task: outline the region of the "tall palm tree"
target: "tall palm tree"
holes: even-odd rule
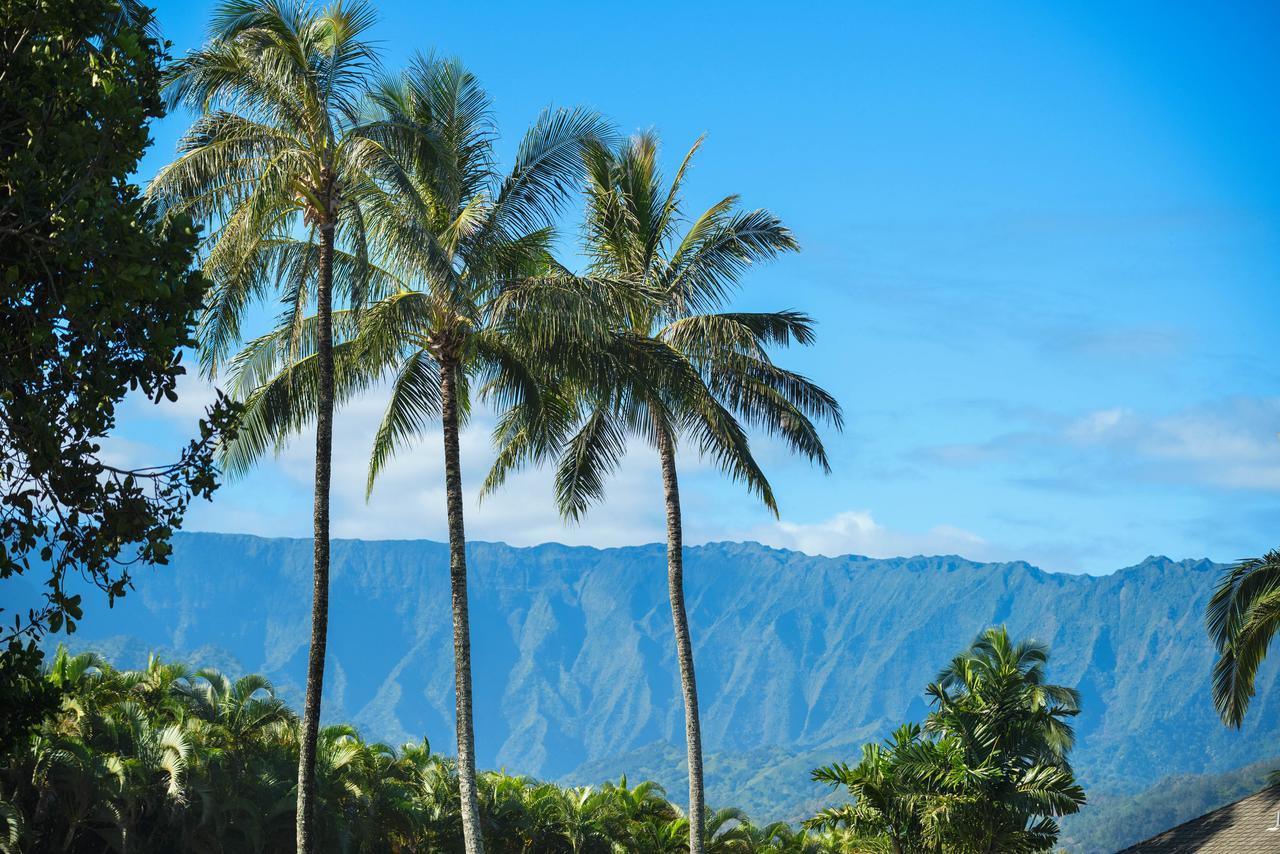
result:
[[[1280,625],[1280,550],[1274,550],[1261,557],[1241,561],[1224,573],[1208,605],[1206,614],[1208,629],[1218,651],[1218,659],[1214,665],[1212,690],[1215,705],[1224,723],[1233,727],[1240,727],[1254,692],[1255,676]]]
[[[334,399],[333,308],[335,294],[359,301],[362,264],[343,264],[343,258],[363,256],[363,222],[358,193],[369,143],[358,133],[358,111],[367,76],[377,63],[375,53],[365,38],[375,16],[366,0],[335,0],[323,8],[297,0],[225,0],[213,12],[209,43],[175,63],[168,77],[167,92],[171,102],[185,104],[200,115],[180,143],[181,156],[157,175],[150,191],[154,198],[213,226],[203,248],[202,267],[214,285],[199,330],[203,368],[212,377],[237,344],[246,307],[258,299],[282,290],[287,316],[296,330],[309,303],[315,303],[314,357],[316,364],[313,595],[311,632],[298,768],[297,807],[297,851],[313,851],[316,750],[327,636],[329,569],[329,499]]]
[[[625,453],[627,435],[639,435],[656,449],[661,465],[667,525],[668,586],[684,704],[689,775],[689,847],[694,854],[704,851],[705,805],[698,703],[692,646],[683,590],[683,536],[676,458],[679,439],[688,438],[726,474],[743,483],[777,514],[773,491],[749,448],[747,429],[761,429],[829,471],[825,451],[812,418],[842,425],[839,405],[829,394],[804,377],[776,366],[768,352],[770,345],[809,344],[814,339],[811,320],[800,312],[753,313],[720,311],[741,277],[753,264],[799,248],[790,231],[767,210],[740,211],[737,196],[726,197],[692,219],[682,235],[681,185],[700,142],[690,149],[670,185],[664,188],[657,165],[658,143],[655,135],[645,132],[613,149],[593,144],[587,151],[586,247],[593,275],[629,281],[643,299],[617,318],[606,348],[611,369],[601,382],[576,387],[575,421],[542,428],[567,434],[556,471],[556,499],[564,516],[578,521],[591,503],[603,497],[605,481]],[[485,490],[495,488],[509,468],[538,457],[533,440],[540,432],[522,423],[504,424],[503,449]]]
[[[369,492],[396,452],[438,424],[442,430],[455,662],[456,725],[462,820],[467,854],[483,850],[476,785],[464,515],[459,436],[476,396],[528,423],[537,423],[544,377],[558,366],[577,364],[599,349],[595,330],[613,295],[609,281],[574,277],[552,259],[553,219],[579,180],[585,142],[609,137],[607,125],[592,111],[547,110],[524,135],[510,173],[498,171],[490,98],[459,62],[419,56],[405,73],[382,81],[370,94],[372,107],[361,132],[377,150],[366,158],[371,182],[361,186],[360,203],[368,223],[369,266],[362,273],[368,294],[386,294],[362,310],[337,316],[336,393],[339,399],[365,389],[385,371],[392,374],[390,397],[371,452],[367,487]],[[236,359],[234,388],[251,388],[235,454],[248,461],[305,423],[316,407],[315,367],[309,357],[316,338],[314,321],[307,317],[255,341]]]

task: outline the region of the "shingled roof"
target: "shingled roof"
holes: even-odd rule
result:
[[[1280,784],[1266,789],[1177,826],[1125,849],[1117,854],[1248,854],[1262,854],[1266,852],[1280,852],[1280,830],[1275,829],[1280,808]]]

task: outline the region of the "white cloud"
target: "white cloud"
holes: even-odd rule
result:
[[[1271,491],[1280,490],[1280,399],[1232,398],[1162,415],[1141,413],[1124,407],[1099,409],[1042,426],[1004,433],[984,442],[935,447],[926,451],[930,460],[956,466],[971,466],[999,461],[1017,469],[1025,480],[1033,473],[1052,469],[1041,482],[1084,477],[1092,484],[1126,481]]]
[[[975,534],[950,525],[939,525],[923,533],[892,530],[877,522],[868,510],[841,512],[828,519],[813,523],[781,521],[754,529],[749,537],[772,546],[828,556],[854,554],[878,558],[919,555],[956,554],[975,559],[986,559],[991,551],[988,542]]]
[[[1113,433],[1127,418],[1131,420],[1132,414],[1121,408],[1111,408],[1092,412],[1068,425],[1064,432],[1067,437],[1076,441],[1086,442],[1095,440]]]
[[[489,435],[494,422],[491,414],[478,410],[460,436],[467,536],[474,540],[499,540],[519,546],[550,541],[603,546],[640,544],[664,539],[660,480],[652,451],[643,446],[633,446],[609,484],[606,503],[592,509],[583,524],[566,527],[554,506],[550,472],[537,470],[518,472],[496,493],[479,500],[479,489],[494,457]],[[434,430],[403,449],[384,470],[366,503],[365,488],[370,447],[386,401],[385,390],[376,390],[341,409],[336,415],[331,487],[331,532],[334,537],[374,539],[446,539],[442,433]],[[310,506],[314,472],[314,430],[295,436],[277,457],[264,459],[244,480],[224,486],[211,505],[197,507],[192,514],[188,528],[303,537],[310,534]],[[278,500],[267,500],[267,492],[284,496]],[[253,509],[260,501],[266,512]]]
[[[1280,490],[1280,442],[1275,431],[1280,425],[1280,402],[1236,399],[1162,416],[1143,416],[1120,408],[1093,412],[1073,424],[1065,433],[1071,441],[1103,445],[1110,454],[1132,464],[1143,476],[1162,481],[1179,480],[1228,488]]]

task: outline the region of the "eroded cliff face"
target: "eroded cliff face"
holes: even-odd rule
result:
[[[685,578],[695,643],[712,803],[736,803],[763,817],[790,817],[815,795],[805,771],[926,712],[923,686],[984,627],[997,622],[1050,644],[1052,680],[1080,688],[1084,701],[1074,762],[1086,784],[1112,791],[1137,791],[1170,773],[1224,770],[1258,759],[1278,731],[1280,662],[1262,668],[1258,696],[1242,733],[1220,725],[1208,697],[1213,651],[1203,628],[1203,609],[1220,567],[1208,562],[1157,559],[1101,577],[1046,573],[1023,563],[978,564],[956,557],[894,559],[820,558],[743,543],[689,548]],[[683,731],[661,546],[601,550],[548,545],[530,549],[478,542],[469,547],[477,744],[479,764],[537,776],[592,783],[620,773],[675,778]],[[300,698],[308,634],[310,553],[309,541],[208,534],[180,534],[172,564],[138,577],[135,590],[111,611],[94,601],[72,642],[76,648],[95,647],[127,667],[143,664],[148,651],[270,676],[292,701]],[[452,750],[452,670],[445,546],[425,541],[336,541],[333,548],[331,626],[324,716],[357,723],[368,736],[393,743],[427,737],[439,750]]]

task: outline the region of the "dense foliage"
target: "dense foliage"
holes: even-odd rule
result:
[[[957,657],[926,690],[934,708],[923,727],[915,723],[901,726],[886,743],[865,745],[861,761],[855,766],[840,763],[814,770],[814,779],[847,789],[854,801],[822,811],[807,826],[820,828],[847,827],[861,836],[882,836],[897,854],[1051,851],[1060,831],[1055,818],[1077,812],[1086,799],[1066,757],[1075,739],[1067,720],[1078,713],[1079,699],[1075,690],[1044,682],[1047,648],[1031,642],[1013,643],[1002,626],[985,631],[968,651]]]
[[[217,432],[228,425],[228,410],[219,406],[175,464],[128,471],[108,463],[101,444],[115,426],[117,405],[133,389],[158,402],[175,399],[182,349],[192,343],[192,323],[203,298],[203,278],[191,270],[197,235],[188,219],[162,224],[130,178],[149,142],[147,122],[164,114],[159,91],[163,47],[147,31],[148,13],[115,0],[3,0],[0,7],[0,314],[6,345],[0,353],[0,579],[39,568],[48,573],[46,603],[8,626],[9,635],[73,627],[81,614],[80,599],[63,586],[69,571],[83,574],[114,599],[127,591],[131,562],[164,563],[171,550],[169,539],[193,496],[208,496],[217,484],[211,453]]]
[[[71,655],[59,649],[44,677],[64,695],[61,706],[23,743],[0,756],[0,852],[27,850],[166,852],[286,851],[293,845],[298,720],[264,678],[252,675],[233,680],[214,670],[194,670],[154,658],[144,670],[118,672],[92,654]],[[455,852],[463,850],[455,763],[432,752],[425,742],[396,749],[365,741],[348,725],[322,728],[317,767],[317,843],[321,850],[339,852]],[[478,783],[483,832],[488,849],[499,852],[636,852],[640,854],[687,851],[687,820],[654,783],[629,784],[626,779],[599,787],[566,788],[496,772],[481,772]],[[861,849],[837,833],[797,832],[783,824],[756,826],[737,810],[719,810],[707,816],[707,851],[806,854]]]

